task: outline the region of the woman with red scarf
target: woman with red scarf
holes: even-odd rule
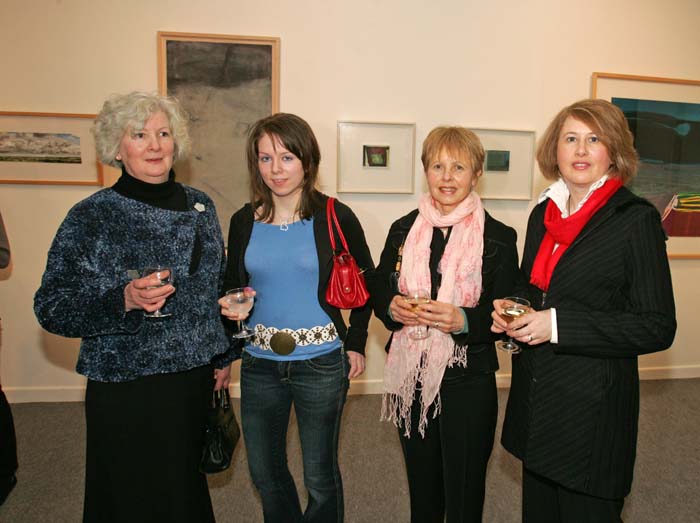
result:
[[[543,192],[529,219],[521,269],[529,284],[523,291],[533,310],[508,324],[498,315],[505,303],[494,300],[493,332],[506,332],[524,349],[512,358],[512,380],[502,438],[504,447],[523,462],[523,522],[620,522],[624,499],[631,487],[636,449],[639,402],[638,355],[668,349],[674,338],[676,326],[672,285],[660,216],[652,205],[623,187],[636,174],[638,162],[631,133],[621,110],[604,100],[583,100],[563,109],[552,121],[538,146],[537,161],[544,176],[555,182]]]

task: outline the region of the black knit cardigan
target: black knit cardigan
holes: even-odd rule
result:
[[[111,188],[102,190],[75,205],[60,226],[49,252],[46,269],[34,303],[36,317],[46,330],[63,336],[83,338],[76,371],[96,381],[120,382],[147,375],[183,371],[207,364],[231,347],[220,319],[218,303],[225,262],[221,232],[213,202],[202,192],[183,185],[187,199],[187,211],[162,209],[121,195]],[[156,264],[173,267],[176,292],[168,298],[163,308],[173,316],[163,320],[146,319],[140,310],[125,312],[123,291],[135,271]],[[192,266],[193,252],[198,241],[200,256],[197,264]],[[226,365],[232,358],[221,358],[216,361],[218,368]]]

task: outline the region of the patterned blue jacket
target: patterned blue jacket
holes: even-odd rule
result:
[[[184,186],[190,211],[165,210],[122,196],[112,189],[103,189],[75,205],[59,228],[48,255],[47,267],[34,300],[34,309],[39,322],[46,330],[63,336],[83,338],[76,371],[96,381],[121,382],[148,375],[183,371],[210,363],[218,355],[228,351],[230,343],[221,322],[218,303],[225,260],[221,232],[213,202],[203,192]],[[176,292],[167,299],[163,310],[172,314],[169,318],[158,320],[146,319],[142,310],[125,312],[123,290],[131,279],[130,272],[156,264],[173,267]],[[192,255],[197,237],[201,248],[199,263],[193,266]],[[218,358],[215,365],[222,367],[229,363],[228,358]]]

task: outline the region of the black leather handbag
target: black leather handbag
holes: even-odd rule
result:
[[[240,437],[240,429],[230,402],[228,390],[224,388],[213,393],[212,404],[208,410],[203,450],[199,468],[201,472],[209,474],[216,473],[226,470],[230,465],[234,449]]]

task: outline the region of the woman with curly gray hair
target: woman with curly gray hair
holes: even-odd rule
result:
[[[41,325],[53,334],[83,338],[76,370],[88,378],[85,403],[87,439],[84,522],[198,522],[214,521],[206,479],[198,470],[203,440],[206,407],[214,389],[229,386],[229,342],[219,318],[217,305],[224,268],[223,240],[213,203],[206,194],[175,182],[172,162],[185,157],[190,147],[185,116],[175,99],[147,93],[136,92],[107,99],[93,126],[98,156],[101,162],[122,168],[122,175],[113,187],[101,190],[75,205],[59,228],[48,255],[47,267],[35,299],[35,311]],[[151,313],[162,309],[164,313],[155,319]]]

